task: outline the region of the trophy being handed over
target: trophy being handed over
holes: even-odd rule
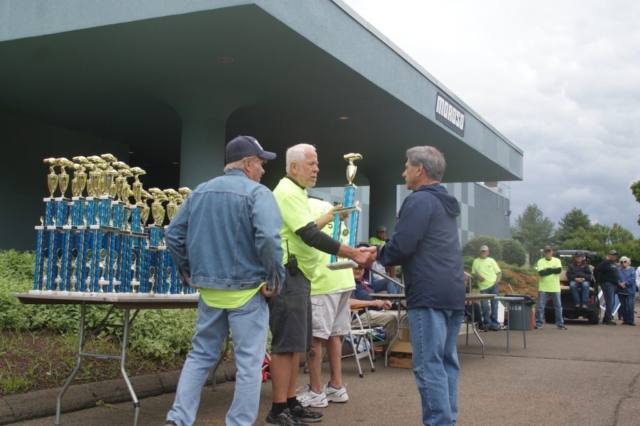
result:
[[[345,187],[343,204],[341,208],[333,210],[334,214],[334,230],[333,238],[344,244],[354,247],[356,243],[359,215],[361,210],[355,198],[355,192],[356,186],[353,182],[357,171],[357,166],[352,163],[357,160],[362,160],[362,155],[355,153],[344,154],[344,159],[349,163],[346,170],[346,175],[348,183]],[[352,268],[357,267],[357,263],[352,260],[332,255],[330,263],[326,265],[328,269],[333,270]],[[341,217],[345,214],[349,214],[346,220],[348,226],[341,226],[342,222]]]

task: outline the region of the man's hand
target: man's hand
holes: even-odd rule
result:
[[[330,214],[332,218],[335,216],[335,211],[343,208],[343,205],[341,204],[337,204],[339,205],[334,206],[331,211],[326,214]],[[347,212],[344,212],[340,213],[340,219],[341,221],[345,219],[349,216],[349,213]]]
[[[485,281],[485,279],[482,275],[478,274],[477,273],[476,278],[477,280],[483,282],[481,281]]]
[[[269,291],[266,284],[261,286],[260,290],[261,292],[264,296],[269,298],[274,297],[277,295],[279,283],[277,277],[274,281],[274,283],[273,290]]]

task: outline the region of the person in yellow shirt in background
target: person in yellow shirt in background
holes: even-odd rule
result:
[[[560,281],[559,276],[562,270],[560,259],[553,256],[553,250],[551,246],[545,246],[543,253],[544,257],[537,262],[537,269],[540,277],[538,291],[538,307],[536,313],[536,322],[535,329],[541,329],[545,306],[549,297],[551,297],[555,308],[555,319],[556,325],[559,330],[568,330],[564,324],[560,291]]]
[[[479,257],[475,259],[472,265],[471,273],[477,280],[480,293],[485,294],[493,294],[497,296],[499,292],[499,284],[502,275],[499,267],[495,260],[489,256],[489,249],[487,245],[480,246]],[[481,301],[484,330],[498,331],[500,329],[498,319],[498,301],[493,298],[490,302],[491,309],[489,313],[489,301],[485,300]]]

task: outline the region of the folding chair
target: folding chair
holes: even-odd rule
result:
[[[363,373],[360,363],[360,359],[368,357],[370,362],[372,372],[375,372],[375,368],[373,363],[374,357],[373,350],[374,346],[373,337],[373,329],[364,327],[356,309],[351,309],[351,319],[357,319],[358,326],[355,328],[352,326],[349,332],[342,341],[348,339],[352,350],[351,354],[342,355],[343,358],[354,356],[357,364],[360,378],[363,378]],[[361,352],[357,352],[359,347],[364,348]]]

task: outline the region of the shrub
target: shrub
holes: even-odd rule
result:
[[[526,261],[526,252],[524,248],[520,242],[516,240],[512,239],[501,239],[500,242],[502,246],[502,260],[506,263],[519,266],[523,266]]]
[[[488,246],[490,251],[490,257],[497,261],[502,260],[502,252],[503,250],[500,241],[496,238],[488,236],[479,236],[471,239],[463,246],[463,255],[468,256],[478,257],[480,247],[484,245]]]

